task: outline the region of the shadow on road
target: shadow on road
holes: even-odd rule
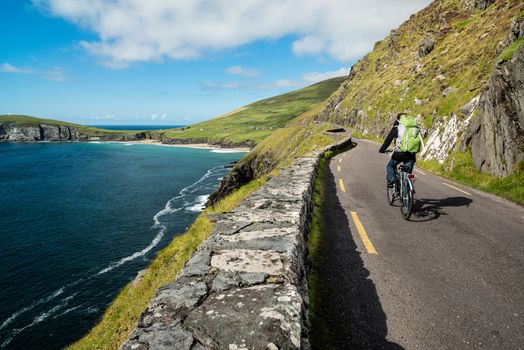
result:
[[[365,267],[350,230],[347,216],[342,207],[336,194],[336,183],[332,173],[328,167],[326,177],[326,184],[323,203],[322,237],[319,250],[323,253],[323,264],[319,267],[320,283],[322,287],[321,299],[322,307],[325,313],[322,317],[325,321],[335,349],[404,349],[397,344],[387,341],[387,319],[379,299],[375,285],[369,277],[369,272]]]
[[[423,222],[432,220],[437,219],[442,215],[447,215],[443,209],[447,207],[452,207],[469,206],[473,202],[472,199],[464,197],[449,197],[442,199],[415,199],[415,202],[413,204],[413,214],[411,221]]]

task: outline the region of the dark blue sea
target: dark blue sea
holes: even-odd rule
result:
[[[193,222],[209,195],[228,171],[225,165],[242,157],[243,153],[223,153],[209,150],[125,143],[47,143],[15,144],[0,144],[0,349],[59,349],[79,338],[94,325],[122,287],[134,278],[174,236],[184,231]]]
[[[158,130],[184,127],[184,125],[89,125],[91,126],[108,130]]]

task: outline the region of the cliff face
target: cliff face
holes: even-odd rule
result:
[[[151,132],[147,131],[136,133],[110,133],[98,135],[89,135],[72,126],[62,125],[36,124],[38,126],[21,126],[14,122],[6,121],[0,123],[0,141],[19,142],[52,141],[130,141],[157,138]]]
[[[427,145],[420,157],[426,160],[433,159],[444,164],[453,152],[471,152],[473,162],[478,169],[499,176],[510,174],[513,170],[515,163],[523,159],[522,120],[522,98],[524,94],[522,80],[522,52],[518,48],[524,39],[524,2],[509,0],[438,0],[414,15],[385,39],[375,44],[374,50],[353,66],[348,80],[343,84],[317,118],[352,127],[361,133],[376,137],[384,137],[389,130],[397,113],[406,112],[417,115],[424,129]]]
[[[498,66],[488,82],[487,87],[480,97],[478,115],[471,123],[468,129],[464,143],[470,147],[474,164],[478,169],[501,176],[507,175],[513,172],[514,165],[518,162],[524,160],[524,45],[514,55],[512,60]]]
[[[65,141],[80,140],[81,136],[77,129],[73,127],[60,125],[51,125],[41,124],[37,126],[19,126],[15,123],[11,122],[0,123],[0,141],[21,141],[25,142],[36,141]]]

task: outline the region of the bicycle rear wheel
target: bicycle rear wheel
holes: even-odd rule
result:
[[[406,182],[404,185],[405,190],[402,192],[404,192],[401,199],[401,208],[400,206],[402,216],[405,220],[409,220],[410,217],[412,213],[413,207],[413,195],[412,188],[409,183]]]

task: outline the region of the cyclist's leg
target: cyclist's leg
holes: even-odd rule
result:
[[[401,162],[394,160],[392,157],[387,164],[386,168],[387,176],[387,180],[388,182],[392,182],[395,180],[396,176],[396,169],[397,165]]]
[[[414,166],[415,162],[415,160],[409,159],[404,162],[404,166],[407,168],[407,172],[411,174],[413,171]]]

